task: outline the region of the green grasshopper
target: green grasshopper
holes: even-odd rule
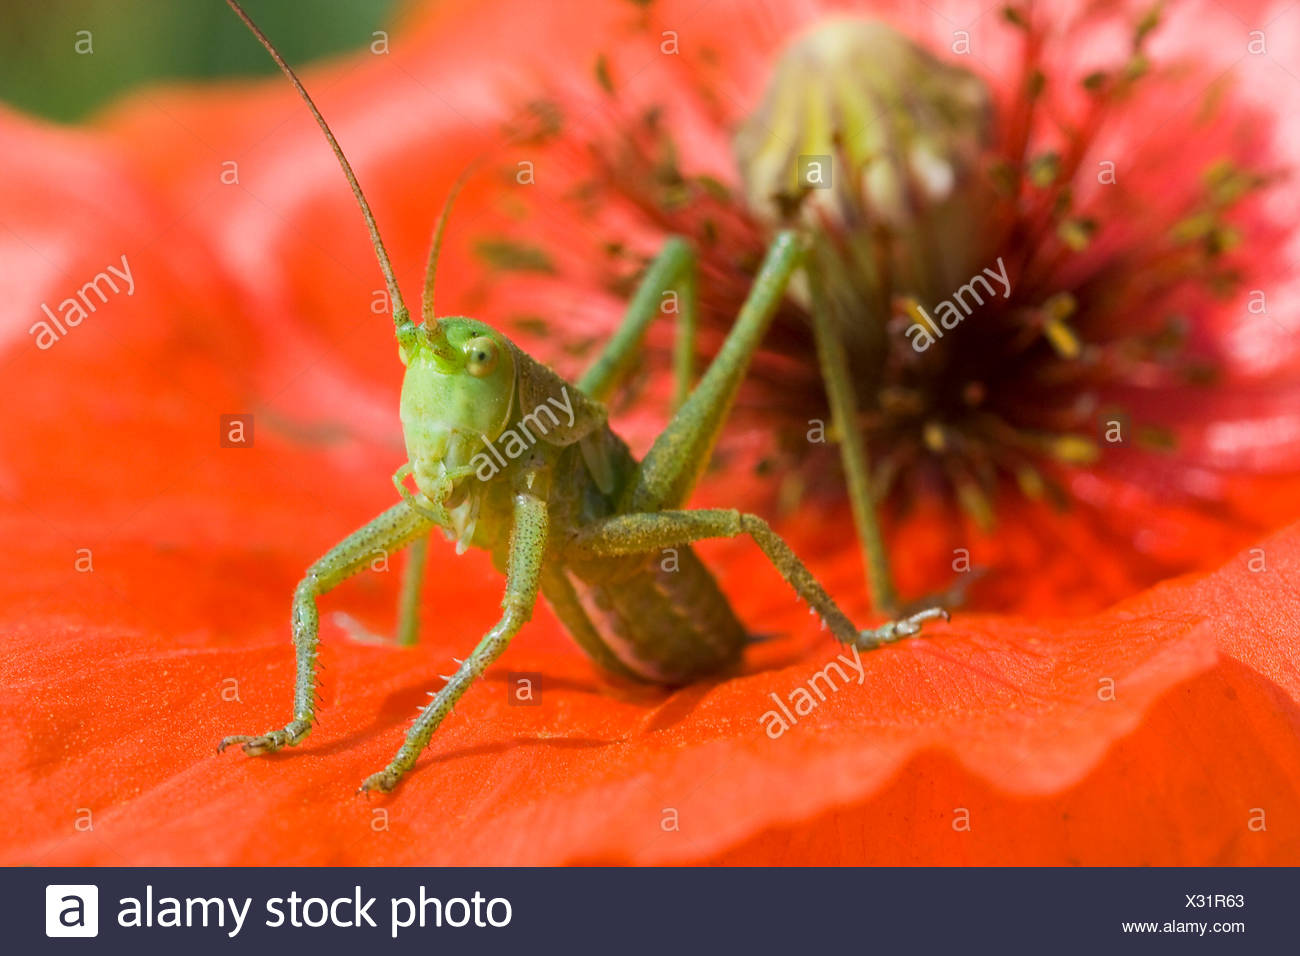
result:
[[[408,460],[392,477],[402,500],[336,545],[310,567],[293,595],[292,629],[297,665],[291,721],[260,736],[226,736],[217,749],[239,743],[249,756],[270,753],[302,742],[315,721],[320,596],[367,566],[375,554],[413,546],[402,589],[398,642],[412,643],[428,536],[438,527],[464,547],[485,548],[506,578],[503,614],[415,720],[392,762],[362,782],[361,791],[390,791],[414,765],[442,720],[530,619],[540,592],[585,652],[606,672],[626,679],[678,686],[734,667],[751,639],[712,576],[689,546],[697,540],[748,535],[838,640],[867,651],[918,632],[923,623],[948,614],[934,607],[866,631],[858,630],[781,537],[759,516],[734,510],[683,508],[706,463],[755,352],[804,256],[804,242],[791,231],[776,235],[731,332],[699,381],[690,389],[695,303],[694,255],[687,241],[671,238],[650,266],[615,335],[575,387],[480,320],[434,316],[434,274],[448,211],[437,222],[425,275],[420,325],[409,316],[369,205],[334,135],[292,69],[235,0],[227,0],[293,84],[323,131],[360,205],[389,293],[400,357],[406,368],[400,407]],[[640,462],[608,425],[604,404],[632,363],[667,290],[679,294],[679,344],[674,367],[682,403]],[[677,549],[675,568],[666,569],[665,549]]]

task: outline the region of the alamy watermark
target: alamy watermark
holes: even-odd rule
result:
[[[985,295],[992,300],[995,291],[990,279],[997,280],[1001,285],[1004,299],[1010,297],[1011,285],[1002,257],[997,258],[997,272],[987,267],[973,277],[956,291],[949,300],[943,300],[934,310],[934,318],[920,305],[915,307],[919,318],[906,328],[904,334],[908,337],[913,348],[918,353],[926,351],[938,339],[944,338],[944,330],[952,331],[965,318],[973,313],[974,307],[967,303],[971,300],[978,306],[984,305]],[[976,284],[983,288],[983,296]]]
[[[109,292],[117,295],[123,291],[115,280],[120,280],[128,297],[134,295],[135,285],[127,257],[124,253],[121,257],[121,269],[114,265],[109,265],[81,287],[77,292],[61,301],[58,306],[58,314],[42,301],[41,308],[46,317],[29,328],[29,334],[35,336],[37,348],[47,350],[96,310],[96,304],[92,296],[97,296],[101,305],[109,302]]]
[[[846,667],[857,674],[856,684],[861,685],[865,679],[865,667],[856,646],[850,645],[851,658],[842,653],[810,677],[805,684],[794,688],[783,701],[774,691],[768,694],[777,707],[763,713],[758,719],[770,739],[778,739],[799,722],[799,718],[810,714],[818,705],[851,681]]]
[[[479,481],[489,481],[505,468],[508,461],[517,460],[552,429],[559,426],[560,420],[554,409],[562,411],[569,417],[565,427],[571,427],[577,418],[567,386],[562,389],[562,401],[550,396],[544,402],[522,416],[516,426],[506,429],[495,441],[484,436],[486,448],[473,456],[470,462]],[[549,428],[545,422],[543,416],[550,419]]]

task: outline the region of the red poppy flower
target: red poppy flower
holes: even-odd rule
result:
[[[901,463],[888,524],[906,593],[947,584],[955,545],[989,569],[966,614],[913,640],[858,659],[816,631],[745,541],[702,548],[746,623],[781,638],[756,647],[740,675],[667,693],[607,686],[545,609],[459,707],[395,798],[364,802],[351,791],[395,750],[403,721],[493,618],[502,585],[482,555],[433,550],[422,643],[413,650],[355,643],[327,619],[322,725],[293,753],[253,761],[211,752],[219,736],[282,721],[292,677],[286,610],[297,577],[310,560],[392,500],[387,476],[401,457],[393,352],[371,254],[332,158],[290,91],[272,83],[140,94],[87,133],[56,132],[10,115],[3,119],[6,415],[0,483],[11,567],[0,595],[4,642],[7,862],[325,863],[640,862],[1193,863],[1293,862],[1300,847],[1297,645],[1296,350],[1282,305],[1296,258],[1276,224],[1295,195],[1276,175],[1295,157],[1277,108],[1298,94],[1267,59],[1245,61],[1253,87],[1204,115],[1205,84],[1217,76],[1199,38],[1168,24],[1141,48],[1154,84],[1057,92],[1138,23],[1116,8],[1088,6],[1074,20],[969,26],[972,54],[1002,118],[995,149],[1061,131],[1053,193],[1017,196],[999,242],[1037,215],[1061,237],[1048,263],[1028,261],[1016,280],[1075,296],[1070,332],[1129,358],[1125,376],[1080,385],[1122,405],[1127,425],[1159,423],[1177,439],[1171,452],[1113,451],[1088,470],[1036,463],[1071,506],[1060,512],[1000,480],[964,493],[943,467],[971,463],[925,448]],[[472,182],[454,217],[439,288],[441,306],[496,321],[567,373],[614,323],[628,278],[667,231],[699,233],[709,212],[726,243],[703,255],[704,317],[716,330],[733,310],[766,227],[732,167],[730,133],[757,104],[783,41],[815,18],[774,8],[590,6],[581,16],[505,3],[439,6],[395,36],[391,55],[363,55],[305,76],[365,184],[406,289],[415,289],[429,229],[451,179],[510,125],[517,134],[492,167],[533,163],[532,193],[487,174]],[[763,360],[702,502],[768,507],[772,479],[745,466],[758,454],[790,463],[783,436],[820,412],[815,371],[793,310]],[[836,595],[865,619],[857,552],[830,456],[791,466],[800,500],[779,525]],[[1129,193],[1096,193],[1100,225],[1080,257],[1066,256],[1085,215],[1053,220],[1060,188],[1110,149],[1131,157]],[[390,626],[395,584],[381,568],[326,597],[323,616],[344,608],[376,631]],[[694,191],[689,215],[644,192],[641,135],[676,143],[676,187]],[[31,327],[115,263],[125,276],[43,349]],[[1194,284],[1166,229],[1190,219],[1203,271],[1223,271],[1236,296],[1220,303]],[[1122,309],[1184,309],[1192,347],[1169,360],[1142,337],[1159,330]],[[876,8],[917,41],[943,53],[961,27]],[[1268,181],[1206,219],[1197,205],[1233,169]],[[1045,416],[1009,424],[1042,433],[1055,406],[1034,378],[1006,376]],[[540,674],[541,706],[509,706],[508,671]],[[221,447],[221,416],[252,415],[252,447]],[[1035,66],[1045,70],[1044,104],[1028,115],[1016,95]],[[656,382],[639,411],[620,420],[642,442],[656,418]],[[1217,384],[1199,392],[1172,373],[1212,360]],[[878,460],[900,422],[864,416]],[[970,511],[981,495],[995,504],[997,524],[979,532]],[[1266,27],[1271,56],[1282,56],[1295,30]],[[1190,48],[1203,62],[1184,76],[1162,70]],[[1171,290],[1144,287],[1155,268],[1171,269]],[[1200,173],[1221,152],[1231,161],[1207,185]],[[788,403],[775,407],[765,381],[781,376]],[[1249,308],[1256,283],[1270,304],[1262,315]],[[485,40],[484,21],[514,26]],[[623,249],[592,254],[613,235]]]

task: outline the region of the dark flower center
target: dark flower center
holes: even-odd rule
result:
[[[795,41],[777,63],[766,98],[736,136],[742,189],[684,172],[672,132],[656,108],[625,118],[587,155],[594,173],[569,197],[597,226],[608,209],[634,213],[658,231],[689,236],[700,250],[702,349],[710,354],[734,319],[774,230],[800,227],[811,239],[809,266],[820,274],[851,368],[859,409],[856,425],[866,436],[880,496],[941,487],[981,524],[991,523],[1001,486],[1064,503],[1063,468],[1093,463],[1113,445],[1168,453],[1177,438],[1160,420],[1172,402],[1193,405],[1215,379],[1215,346],[1198,328],[1208,299],[1237,289],[1241,262],[1233,210],[1267,179],[1225,159],[1208,166],[1177,210],[1150,213],[1084,159],[1100,128],[1132,97],[1149,70],[1142,48],[1154,22],[1137,24],[1130,58],[1112,71],[1082,77],[1089,109],[1056,149],[1034,150],[1031,139],[1048,81],[1035,60],[1034,27],[1009,18],[1025,35],[1024,90],[998,110],[980,79],[939,61],[891,29],[865,21],[833,20]],[[844,493],[831,446],[810,441],[810,428],[829,417],[810,327],[808,289],[796,287],[786,299],[737,410],[778,437],[763,466],[787,475],[786,497]],[[644,264],[610,234],[603,248],[608,288],[629,295]]]

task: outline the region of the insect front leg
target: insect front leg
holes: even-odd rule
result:
[[[618,515],[589,525],[573,537],[566,548],[566,556],[593,558],[647,553],[690,544],[701,539],[729,537],[748,534],[795,591],[817,613],[840,641],[865,649],[871,649],[917,633],[925,621],[947,617],[946,610],[932,608],[873,630],[859,631],[784,540],[761,517],[728,509],[699,509]]]
[[[370,564],[378,554],[394,552],[429,531],[432,523],[403,503],[399,503],[381,514],[338,544],[312,565],[296,589],[293,601],[292,628],[297,665],[293,699],[293,718],[283,727],[258,736],[240,735],[225,737],[218,746],[219,752],[234,744],[241,744],[246,754],[255,755],[273,752],[298,743],[308,734],[315,719],[319,618],[317,598]]]
[[[513,637],[531,617],[536,603],[547,544],[549,519],[546,503],[541,496],[521,491],[515,495],[509,550],[506,593],[502,603],[502,616],[419,715],[408,732],[405,742],[385,769],[368,777],[361,785],[361,790],[389,792],[414,765],[439,725],[470,686],[505,649]]]

